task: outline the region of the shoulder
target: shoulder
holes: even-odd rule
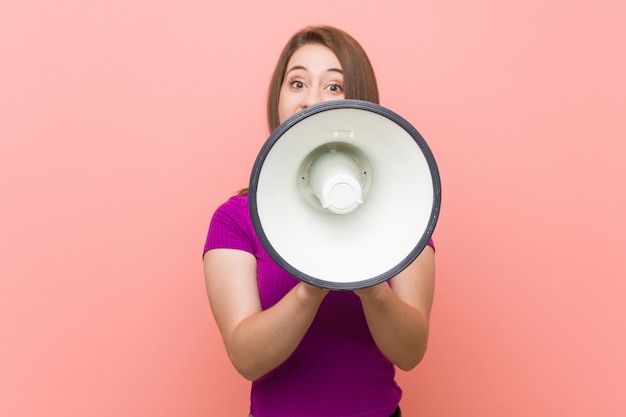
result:
[[[231,209],[235,210],[248,209],[248,194],[238,194],[232,196],[219,207],[222,208]]]
[[[215,217],[226,215],[230,217],[237,218],[245,218],[249,217],[248,195],[246,194],[244,195],[235,195],[231,197],[219,206],[216,210],[214,216]]]

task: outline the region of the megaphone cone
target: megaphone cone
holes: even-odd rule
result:
[[[254,164],[249,185],[250,212],[254,228],[264,248],[281,267],[300,280],[319,287],[337,290],[351,290],[368,287],[390,279],[404,269],[422,252],[433,232],[438,218],[441,200],[440,178],[435,160],[427,144],[415,128],[398,114],[379,105],[358,100],[337,100],[314,105],[288,119],[273,132],[263,146]]]

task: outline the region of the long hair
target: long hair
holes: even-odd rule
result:
[[[346,99],[358,99],[379,104],[379,94],[375,74],[368,56],[360,44],[349,34],[339,29],[329,26],[312,26],[295,33],[282,50],[272,76],[269,87],[267,103],[267,115],[269,131],[273,132],[280,124],[278,109],[280,93],[288,63],[294,52],[305,45],[312,44],[322,45],[330,49],[337,57],[344,75],[344,93]]]
[[[312,26],[295,33],[284,47],[280,55],[272,75],[269,87],[267,101],[267,118],[269,131],[273,132],[280,124],[278,110],[280,93],[289,61],[294,53],[300,48],[309,44],[317,44],[329,48],[337,57],[342,69],[344,80],[344,95],[346,99],[357,99],[379,104],[379,96],[377,83],[374,71],[370,61],[364,49],[351,35],[339,29],[329,26]],[[249,191],[245,187],[237,194],[245,194]]]

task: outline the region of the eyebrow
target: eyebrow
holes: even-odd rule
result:
[[[307,71],[309,70],[305,67],[300,65],[297,65],[292,67],[285,72],[285,75],[295,70],[303,70]],[[330,68],[325,71],[327,72],[336,72],[342,74],[343,74],[343,71],[341,69],[337,68]]]

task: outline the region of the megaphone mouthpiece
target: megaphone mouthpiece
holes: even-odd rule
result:
[[[362,196],[362,186],[358,180],[359,172],[359,168],[354,158],[344,152],[331,149],[331,150],[319,156],[312,164],[310,174],[310,184],[314,195],[318,197],[323,208],[337,214],[346,214],[355,210],[359,205],[363,203]]]

